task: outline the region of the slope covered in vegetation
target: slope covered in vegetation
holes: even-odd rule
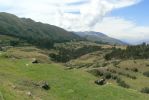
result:
[[[14,15],[6,13],[0,13],[0,35],[7,35],[17,37],[17,38],[25,40],[30,43],[41,47],[48,48],[52,47],[54,42],[64,42],[72,40],[79,40],[80,38],[80,37],[76,35],[61,28],[51,25],[48,24],[44,24],[40,22],[36,22],[31,19],[21,18],[18,17]]]
[[[8,56],[7,52],[0,52],[0,99],[9,100],[50,100],[48,99],[57,100],[67,100],[71,98],[73,100],[108,100],[110,97],[110,100],[147,100],[148,96],[144,94],[142,94],[136,91],[132,90],[125,89],[117,86],[108,84],[103,86],[99,86],[95,84],[94,85],[94,80],[97,78],[83,70],[75,70],[77,69],[69,70],[65,70],[65,67],[61,65],[53,63],[49,64],[43,63],[32,64],[29,58],[19,58],[19,59],[12,57]],[[50,88],[49,90],[45,90],[35,85],[45,80],[48,84]],[[29,51],[25,50],[27,51],[25,52],[31,52]]]
[[[112,50],[113,51],[105,55],[105,59],[109,60],[113,58],[118,59],[148,59],[149,57],[149,45],[145,43],[142,43],[144,44],[133,46],[127,46],[127,48],[126,49],[122,49],[118,48],[120,49],[113,48]]]

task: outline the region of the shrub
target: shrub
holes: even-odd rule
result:
[[[146,87],[141,90],[142,93],[146,93],[149,94],[149,87]]]
[[[134,63],[138,63],[135,61],[134,59]]]
[[[106,79],[110,79],[112,77],[111,73],[108,72],[104,74],[104,76]]]
[[[133,76],[129,74],[126,74],[127,77],[133,79],[137,79],[136,76]]]
[[[129,70],[129,68],[125,68],[125,70]]]
[[[95,70],[97,69],[88,71],[90,73],[96,76],[103,76],[104,74],[104,72],[99,70]]]
[[[109,69],[106,70],[112,73],[117,73],[116,70],[112,69],[107,68]]]
[[[116,75],[112,75],[112,77],[110,77],[114,80],[116,80],[118,77]]]
[[[146,64],[146,67],[149,67],[149,64]]]
[[[140,45],[131,46],[127,46],[127,48],[125,49],[115,48],[111,50],[113,51],[105,55],[105,59],[107,60],[116,59],[148,59],[149,57],[149,45],[145,43],[144,43]]]
[[[149,71],[145,72],[142,74],[146,76],[149,77]]]
[[[124,81],[119,78],[117,80],[118,85],[125,88],[130,88],[130,86],[129,85],[124,82],[126,81]]]
[[[103,63],[102,66],[103,67],[107,66],[109,64],[107,63]]]
[[[113,64],[116,68],[120,62],[121,61],[114,61]]]
[[[133,79],[137,79],[137,77],[135,76],[133,76],[127,73],[126,75],[126,73],[118,72],[119,75],[122,75],[129,78]]]
[[[134,72],[138,72],[138,70],[139,69],[135,68],[130,69]]]

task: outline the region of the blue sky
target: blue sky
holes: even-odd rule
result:
[[[0,12],[5,12],[14,14],[20,17],[30,18],[36,21],[38,21],[61,27],[69,31],[95,31],[104,33],[109,36],[122,40],[126,42],[134,44],[139,43],[146,41],[149,42],[149,19],[148,21],[149,15],[148,11],[149,9],[149,0],[0,0]]]
[[[116,9],[112,11],[109,15],[110,16],[117,16],[122,17],[128,20],[133,20],[137,23],[135,24],[142,25],[146,25],[144,26],[149,25],[149,19],[148,21],[149,17],[149,0],[142,0],[141,2],[135,5],[124,8]]]

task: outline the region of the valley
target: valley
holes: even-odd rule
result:
[[[116,39],[110,37],[99,32],[83,32],[79,33],[69,32],[61,28],[55,26],[33,21],[32,19],[20,18],[14,15],[6,13],[0,13],[0,80],[0,100],[70,100],[70,98],[73,100],[110,100],[131,100],[148,100],[149,96],[149,44],[144,43],[137,45],[130,45],[126,43]]]
[[[106,84],[102,86],[95,84],[94,81],[101,77],[97,77],[87,72],[87,70],[93,69],[95,69],[91,67],[85,68],[86,66],[82,68],[77,68],[69,69],[62,64],[47,61],[47,62],[40,62],[36,64],[32,64],[32,58],[36,58],[37,60],[44,59],[44,61],[46,61],[47,57],[46,56],[46,51],[40,50],[33,47],[16,47],[4,52],[0,52],[0,84],[1,82],[0,90],[1,94],[0,98],[4,98],[1,100],[50,100],[48,99],[57,100],[67,100],[70,98],[73,100],[89,100],[93,99],[96,100],[103,99],[101,100],[106,100],[109,98],[112,100],[118,100],[124,98],[124,100],[147,100],[148,96],[148,95],[140,93],[139,90],[145,86],[149,86],[148,85],[146,80],[149,79],[140,74],[145,70],[149,68],[144,65],[141,67],[146,68],[146,69],[139,69],[139,73],[134,73],[137,77],[137,79],[133,80],[124,76],[119,76],[126,82],[131,86],[131,89],[126,89],[119,86],[111,79],[107,80]],[[49,90],[45,90],[33,84],[34,83],[43,82],[41,81],[45,81],[49,83],[50,88]],[[131,61],[124,61],[119,64],[119,66],[122,66],[118,70],[124,71],[125,69],[123,66],[126,65],[126,62],[130,62],[128,64],[132,63],[133,64],[135,62]],[[81,62],[83,63],[87,63],[91,59],[93,58],[89,57],[89,60],[87,56],[91,56],[87,54],[77,59],[77,60],[81,61],[81,59],[86,59],[85,62]],[[138,63],[134,66],[138,68],[139,68],[139,65],[142,65],[141,61],[137,61]],[[116,68],[109,65],[104,68]],[[133,66],[131,65],[130,65],[126,67]],[[75,61],[71,61],[69,62],[73,62]],[[27,93],[31,93],[30,95]],[[128,72],[132,73],[131,71]],[[98,68],[97,65],[96,68]],[[147,60],[146,63],[147,65]],[[80,65],[75,65],[78,66]]]

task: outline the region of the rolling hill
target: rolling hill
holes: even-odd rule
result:
[[[68,99],[77,100],[110,100],[131,100],[148,100],[149,96],[147,93],[149,93],[149,64],[148,53],[149,45],[145,44],[140,45],[136,46],[127,46],[124,42],[107,36],[102,33],[96,32],[76,32],[75,34],[67,31],[58,27],[33,21],[32,19],[20,18],[14,15],[6,13],[0,13],[0,85],[0,100],[70,100]],[[104,84],[99,84],[96,82],[104,79],[105,80]],[[50,49],[45,49],[45,48],[53,47]],[[44,48],[37,48],[38,46]]]
[[[0,15],[0,35],[7,35],[17,37],[21,39],[25,40],[30,43],[38,46],[45,47],[51,47],[51,45],[55,42],[63,42],[73,40],[75,39],[76,40],[80,39],[80,37],[76,35],[71,32],[69,32],[63,29],[52,25],[46,24],[44,24],[40,22],[36,22],[31,19],[24,18],[20,18],[12,14],[1,12]]]
[[[94,81],[98,78],[88,73],[84,70],[78,69],[66,70],[66,67],[63,66],[59,64],[54,63],[48,64],[50,63],[39,63],[35,64],[31,63],[31,62],[30,58],[21,58],[24,56],[28,57],[31,56],[33,57],[38,56],[39,58],[42,57],[37,55],[45,55],[41,51],[41,50],[35,48],[27,47],[20,47],[22,48],[12,48],[11,52],[0,52],[0,100],[53,100],[69,100],[71,97],[71,100],[110,100],[123,100],[147,100],[149,96],[145,94],[140,93],[137,91],[130,89],[128,89],[122,88],[113,84],[107,84],[103,86],[99,86],[94,83]],[[50,87],[50,89],[49,90],[45,90],[35,84],[37,84],[42,81],[46,81]],[[14,55],[17,56],[23,55],[20,59],[15,59],[14,57],[8,56],[11,53],[16,52],[16,49],[17,49],[17,53]],[[27,53],[22,53],[22,52],[26,52]],[[19,53],[18,51],[19,49],[20,51]]]
[[[87,39],[87,40],[99,43],[106,43],[111,44],[114,45],[112,44],[121,45],[125,45],[128,43],[125,43],[117,39],[112,38],[104,34],[99,32],[90,31],[87,31],[83,32],[73,32],[83,38]]]

